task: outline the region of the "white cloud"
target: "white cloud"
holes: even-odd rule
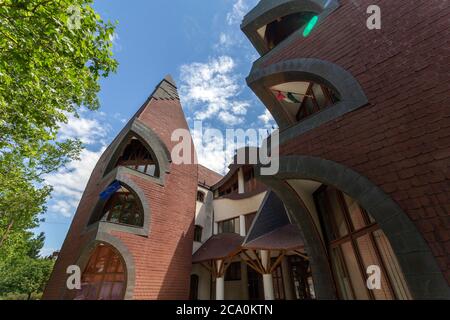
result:
[[[247,2],[249,1],[245,0],[237,0],[234,4],[232,10],[232,11],[227,14],[227,21],[229,25],[237,24],[241,23],[243,18],[245,15],[249,10],[250,6]],[[254,2],[256,1],[251,1]]]
[[[231,162],[233,158],[236,146],[233,141],[227,141],[227,137],[223,135],[220,130],[208,128],[204,130],[196,128],[193,131],[193,141],[195,145],[199,164],[203,165],[221,174],[225,174],[228,169],[228,166]]]
[[[54,190],[52,196],[54,200],[50,202],[49,211],[53,213],[61,215],[65,217],[71,217],[74,213],[92,172],[98,160],[105,149],[104,147],[98,151],[83,150],[80,156],[80,160],[69,163],[66,167],[61,169],[56,172],[45,177],[46,183],[54,187]]]
[[[49,213],[68,218],[73,215],[92,172],[98,160],[105,149],[106,141],[110,127],[107,122],[100,118],[106,117],[100,113],[93,113],[82,109],[78,118],[72,115],[67,116],[68,122],[60,125],[59,139],[77,138],[89,146],[80,153],[80,160],[71,162],[57,171],[50,174],[45,177],[45,182],[49,185],[53,186],[52,199],[48,202]]]
[[[100,139],[105,137],[108,129],[108,127],[101,123],[97,119],[91,118],[84,118],[80,115],[78,118],[72,115],[67,115],[68,121],[69,122],[60,124],[59,136],[61,139],[76,138],[80,139],[84,144],[91,144],[99,142]]]
[[[49,248],[45,247],[40,250],[40,256],[43,257],[47,257],[51,255],[56,251],[58,250],[54,248]]]
[[[268,125],[272,125],[274,122],[274,120],[270,112],[266,109],[264,114],[261,115],[257,118],[261,121],[267,126]]]
[[[192,104],[191,107],[197,107],[194,113],[195,119],[203,120],[218,116],[221,121],[229,125],[238,124],[242,122],[250,104],[245,101],[236,100],[242,88],[239,84],[239,76],[234,73],[236,66],[235,61],[230,56],[222,56],[212,59],[206,63],[201,63],[197,62],[181,66],[181,80],[180,93],[185,104]]]
[[[233,38],[231,34],[222,32],[219,36],[219,42],[214,45],[214,48],[220,51],[222,51],[231,47],[235,44],[236,40],[234,39]]]

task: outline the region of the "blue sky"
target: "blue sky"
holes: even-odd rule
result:
[[[76,137],[82,140],[86,147],[81,156],[81,160],[70,164],[65,168],[47,177],[46,181],[56,189],[48,203],[48,211],[44,216],[46,220],[36,232],[45,232],[47,241],[41,254],[45,255],[60,249],[90,174],[101,153],[146,99],[160,80],[167,74],[171,74],[177,83],[189,125],[193,128],[194,120],[202,119],[204,128],[212,127],[224,131],[228,128],[267,128],[273,126],[273,121],[263,106],[245,84],[245,79],[258,55],[240,30],[240,25],[243,15],[256,5],[257,0],[135,0],[131,1],[117,0],[97,0],[94,6],[104,20],[118,21],[114,43],[114,54],[120,65],[117,73],[102,81],[100,95],[101,107],[98,112],[82,111],[79,119],[71,117],[68,124],[61,126],[61,137]],[[207,148],[198,153],[200,163],[223,173],[226,169],[227,158],[233,150],[222,147],[213,136],[202,142]]]

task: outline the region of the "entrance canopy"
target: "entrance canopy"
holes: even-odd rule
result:
[[[210,238],[194,253],[192,261],[194,263],[198,263],[210,261],[221,260],[226,260],[233,257],[241,251],[241,246],[245,238],[235,233],[223,233],[221,234],[215,235]]]

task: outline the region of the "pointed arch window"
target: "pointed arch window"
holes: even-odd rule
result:
[[[125,187],[121,185],[120,189],[111,196],[106,203],[103,210],[103,219],[109,222],[133,226],[142,227],[144,223],[144,215],[142,205],[136,195]]]
[[[343,299],[372,299],[383,300],[398,299],[405,300],[412,298],[397,259],[388,239],[371,215],[354,200],[344,193],[332,187],[323,186],[315,192],[314,197],[321,221],[331,258],[331,263],[339,295]],[[367,270],[368,266],[379,266],[381,273],[381,289],[369,290],[366,285]]]
[[[277,85],[272,87],[271,90],[275,97],[288,113],[295,117],[298,122],[333,105],[340,101],[338,94],[331,88],[325,85],[313,82],[299,81],[294,82],[289,82]]]
[[[159,167],[158,167],[155,155],[142,142],[139,138],[133,136],[129,141],[118,160],[116,166],[124,166],[151,176],[159,177]]]
[[[81,282],[81,289],[76,295],[75,300],[121,300],[124,298],[126,287],[126,265],[121,255],[116,249],[109,245],[100,242],[95,248],[90,257],[87,265],[82,275]]]

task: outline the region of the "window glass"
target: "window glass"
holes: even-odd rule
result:
[[[337,238],[343,237],[348,234],[348,230],[343,209],[339,201],[337,190],[329,188],[327,192],[330,208],[330,213],[332,216],[334,232]]]
[[[241,280],[241,263],[239,262],[232,262],[228,267],[226,271],[225,277],[225,281],[236,281]]]
[[[104,218],[109,222],[129,225],[142,227],[144,222],[143,210],[141,205],[136,198],[133,193],[132,193],[124,187],[120,187],[122,188],[114,194],[107,202],[103,214]]]
[[[76,300],[118,300],[123,299],[125,286],[125,270],[123,261],[116,250],[109,245],[99,244],[94,250],[83,273],[81,281],[82,287],[80,291],[78,291],[75,297]]]
[[[203,241],[202,240],[202,229],[204,229],[200,226],[196,225],[194,231],[194,241],[199,242]]]
[[[412,299],[394,253],[387,238],[379,228],[372,216],[359,206],[357,202],[346,194],[331,187],[322,187],[314,195],[320,219],[328,244],[331,255],[331,262],[339,295],[342,299],[378,299],[382,300],[393,299]],[[366,281],[370,275],[366,274],[369,266],[379,266],[381,273],[381,289],[369,290]],[[348,224],[352,225],[349,230]]]
[[[381,264],[378,258],[375,250],[374,245],[370,237],[370,234],[367,234],[357,239],[357,243],[362,261],[364,265],[365,271],[370,266],[377,266],[381,268]],[[386,280],[386,276],[381,269],[381,289],[371,290],[376,300],[385,300],[394,298],[391,293]]]
[[[118,159],[117,166],[124,166],[151,176],[158,176],[156,168],[156,162],[151,153],[137,137],[132,137],[125,148],[122,154]]]
[[[403,274],[401,270],[397,259],[388,240],[385,235],[381,230],[376,230],[373,234],[376,243],[380,253],[382,259],[387,271],[393,288],[395,292],[398,299],[404,300],[408,300],[412,298],[410,292],[408,288]]]
[[[369,295],[366,287],[366,283],[365,279],[363,279],[361,270],[360,270],[356,256],[352,246],[350,242],[346,242],[340,246],[346,266],[351,282],[356,299],[360,300],[369,299]]]
[[[357,202],[345,194],[343,194],[345,202],[347,206],[348,211],[353,227],[354,230],[358,230],[361,229],[366,226],[366,223],[362,209],[360,207]]]
[[[355,299],[352,288],[351,281],[350,277],[346,268],[345,262],[343,259],[341,250],[338,246],[337,248],[332,249],[332,253],[333,267],[335,273],[335,277],[340,297],[346,300],[351,300]]]

